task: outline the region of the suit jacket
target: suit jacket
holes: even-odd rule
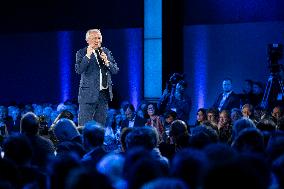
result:
[[[136,115],[134,121],[134,127],[136,127],[145,126],[145,125],[147,121],[147,119],[142,118]],[[129,126],[129,121],[130,120],[126,119],[122,121],[121,130],[124,128]]]
[[[223,106],[222,106],[220,111],[225,110],[231,110],[233,108],[240,108],[240,101],[239,97],[236,93],[232,92],[231,93],[227,98],[224,103]],[[213,107],[218,109],[220,102],[221,101],[223,97],[223,93],[221,93],[216,100],[213,106]]]
[[[80,84],[79,88],[78,103],[93,103],[97,101],[99,96],[100,86],[100,70],[98,62],[93,52],[90,58],[90,60],[86,55],[87,51],[87,47],[84,48],[79,50],[76,54],[76,60],[75,69],[76,73],[81,74]],[[115,61],[111,53],[107,48],[103,47],[102,46],[102,51],[105,52],[110,62],[108,67],[107,76],[108,74],[107,80],[110,99],[111,101],[113,97],[112,89],[112,85],[111,74],[116,74],[119,70]]]

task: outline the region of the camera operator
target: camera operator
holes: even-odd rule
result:
[[[186,95],[185,90],[187,86],[186,82],[182,79],[184,79],[183,75],[176,73],[174,73],[170,78],[167,84],[167,86],[163,93],[163,94],[160,99],[158,105],[159,111],[160,109],[160,114],[163,114],[168,111],[173,111],[177,113],[177,118],[182,120],[186,122],[188,122],[191,108],[191,99]]]
[[[268,44],[267,52],[268,56],[268,60],[270,72],[270,76],[269,76],[263,96],[261,103],[261,107],[269,111],[271,111],[273,107],[277,105],[278,104],[284,104],[284,86],[282,77],[283,73],[283,65],[278,62],[283,56],[283,45],[281,44],[275,43],[273,44]]]

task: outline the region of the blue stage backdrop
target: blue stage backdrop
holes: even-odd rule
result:
[[[77,99],[78,88],[80,76],[74,72],[75,56],[77,50],[86,46],[85,37],[85,31],[59,31],[57,32],[38,32],[3,34],[0,35],[0,44],[1,65],[0,76],[1,94],[0,103],[6,105],[12,103],[46,103],[44,102],[57,103],[62,102],[68,99]],[[141,99],[143,95],[142,83],[143,71],[143,28],[130,28],[128,29],[112,29],[102,30],[103,38],[103,45],[111,50],[120,68],[120,72],[113,77],[115,98],[110,106],[118,106],[121,100],[129,100],[136,105]]]

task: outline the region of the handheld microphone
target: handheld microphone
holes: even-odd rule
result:
[[[103,52],[102,47],[98,47],[95,51],[97,54],[98,55],[97,58],[100,65],[102,67],[106,66],[105,62],[104,61],[100,56],[102,52]]]
[[[100,55],[102,52],[102,47],[98,47],[97,49]]]

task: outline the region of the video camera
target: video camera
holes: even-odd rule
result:
[[[280,66],[283,66],[278,63],[278,60],[282,59],[283,55],[283,45],[278,43],[274,43],[272,44],[268,44],[268,46],[267,50],[269,65],[271,74],[272,73],[276,73],[280,72],[280,71],[282,67]]]
[[[170,78],[167,82],[167,86],[166,87],[169,92],[171,91],[174,86],[175,89],[176,84],[180,81],[184,79],[184,75],[182,74],[177,73],[173,73],[173,76],[172,74]]]
[[[169,82],[170,84],[175,85],[180,81],[184,79],[184,75],[183,74],[175,73],[170,77]]]

